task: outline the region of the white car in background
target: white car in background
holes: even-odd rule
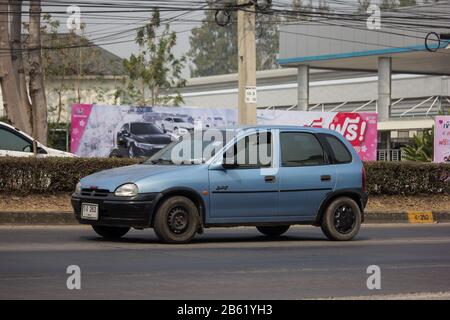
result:
[[[34,156],[36,150],[36,152],[37,157],[76,157],[76,155],[47,147],[38,142],[33,143],[35,140],[27,134],[8,124],[0,122],[0,156],[23,157],[29,157]],[[34,145],[37,147],[34,151]]]
[[[186,121],[186,120],[180,117],[167,117],[162,121],[161,126],[164,131],[173,133],[177,135],[184,134],[188,132],[189,131],[194,129],[194,124]]]

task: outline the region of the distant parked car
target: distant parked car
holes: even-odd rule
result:
[[[50,148],[36,141],[35,145],[36,149],[34,151],[34,139],[20,130],[10,125],[0,121],[0,156],[25,157],[31,157],[36,153],[37,157],[76,157],[74,154]]]
[[[169,134],[164,133],[162,129],[155,125],[150,123],[136,122],[125,123],[116,134],[116,148],[111,152],[110,157],[128,157],[132,158],[139,157],[149,157],[156,153],[167,145],[172,142],[173,138]]]
[[[194,124],[189,122],[186,120],[180,117],[168,117],[163,120],[163,121],[161,125],[164,131],[172,132],[179,135],[187,133],[189,131],[194,129]]]

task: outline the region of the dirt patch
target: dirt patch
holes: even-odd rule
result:
[[[444,195],[427,195],[405,196],[376,196],[370,197],[366,211],[373,212],[393,212],[416,211],[450,211],[450,195]]]
[[[450,211],[450,195],[419,195],[415,196],[374,196],[370,197],[366,211],[375,212],[395,212],[432,210],[433,211]],[[0,212],[61,212],[72,211],[69,194],[47,195],[35,195],[23,196],[4,194],[0,194]]]
[[[70,202],[70,194],[46,195],[33,195],[23,196],[7,194],[0,194],[0,212],[60,212],[73,211]]]

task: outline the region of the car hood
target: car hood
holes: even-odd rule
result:
[[[163,165],[146,165],[143,164],[139,165],[135,165],[105,170],[86,177],[81,180],[81,188],[88,188],[95,187],[99,189],[106,189],[112,192],[119,186],[126,183],[136,183],[140,180],[159,174],[162,174],[166,172],[172,172],[175,170],[187,170],[189,166]]]
[[[147,135],[136,135],[134,136],[136,141],[141,143],[158,144],[169,144],[172,140],[170,136],[166,134],[151,134]]]
[[[42,148],[47,152],[47,157],[66,157],[70,158],[79,157],[76,155],[71,153],[58,150],[52,148],[46,147],[42,145],[38,145]]]

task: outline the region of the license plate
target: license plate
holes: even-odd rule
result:
[[[98,220],[99,214],[98,215],[99,209],[98,204],[91,204],[83,203],[82,205],[82,209],[81,216],[83,219],[92,220]]]

